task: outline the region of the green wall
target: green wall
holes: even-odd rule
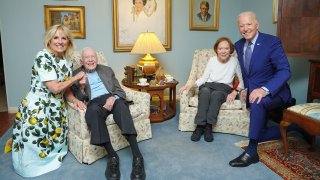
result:
[[[85,6],[86,26],[86,39],[76,39],[77,50],[89,46],[93,47],[104,52],[108,60],[109,65],[113,68],[119,80],[124,78],[124,66],[134,64],[142,57],[139,55],[132,55],[127,52],[117,53],[113,52],[112,25],[112,0],[91,0],[65,1],[43,0],[30,0],[26,1],[16,0],[0,0],[0,28],[2,40],[2,47],[5,71],[7,96],[8,101],[9,111],[15,111],[22,98],[29,89],[31,69],[35,55],[39,50],[43,48],[42,39],[44,32],[44,10],[43,5],[62,5]],[[241,37],[238,31],[236,21],[237,15],[241,12],[247,10],[251,10],[256,12],[260,21],[260,31],[276,35],[276,24],[272,24],[272,0],[220,0],[220,25],[218,31],[189,31],[189,1],[183,0],[172,0],[172,50],[163,54],[155,55],[167,73],[171,74],[180,81],[179,88],[185,83],[188,77],[192,61],[194,49],[211,48],[216,39],[221,36],[228,36],[234,42]],[[306,101],[306,96],[308,76],[308,61],[305,59],[294,59],[290,58],[290,62],[293,75],[290,81],[290,85],[292,89],[293,95],[301,103]]]

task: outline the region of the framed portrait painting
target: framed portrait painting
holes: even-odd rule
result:
[[[190,0],[190,9],[189,16],[190,14],[189,21],[189,29],[192,30],[208,30],[206,31],[214,30],[218,30],[219,28],[219,12],[220,0]]]
[[[45,29],[47,30],[50,26],[58,24],[62,24],[68,27],[71,31],[74,38],[84,39],[86,35],[85,32],[85,10],[84,6],[52,6],[46,5],[44,6],[45,16]]]
[[[113,48],[114,52],[122,52],[131,51],[134,44],[141,32],[154,32],[160,40],[166,50],[171,50],[171,15],[172,9],[171,5],[172,1],[170,0],[113,0]]]

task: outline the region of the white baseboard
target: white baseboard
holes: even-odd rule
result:
[[[17,113],[18,109],[18,107],[8,107],[8,113]]]

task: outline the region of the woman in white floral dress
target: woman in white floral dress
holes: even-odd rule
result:
[[[75,82],[79,80],[84,76],[83,71],[72,77],[72,63],[68,60],[73,52],[74,46],[69,29],[61,25],[54,25],[46,33],[44,39],[45,49],[41,50],[37,55],[32,68],[31,85],[30,90],[23,99],[19,107],[13,127],[13,138],[12,151],[13,165],[16,172],[23,177],[35,177],[54,170],[60,167],[63,158],[67,152],[67,136],[68,128],[66,118],[66,105],[65,99],[72,101],[77,105],[82,102],[77,101],[69,90],[69,87]]]

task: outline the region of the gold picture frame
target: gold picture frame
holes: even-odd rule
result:
[[[217,31],[219,28],[219,20],[220,0],[190,0],[189,25],[189,30],[193,30]],[[207,14],[206,16],[202,16],[202,14]]]
[[[141,32],[154,32],[160,40],[166,50],[171,50],[171,46],[172,42],[171,38],[172,34],[171,24],[172,18],[172,0],[143,0],[143,5],[140,10],[137,4],[136,6],[133,1],[113,0],[113,52],[127,52],[131,50],[136,40]]]
[[[73,37],[74,38],[83,39],[86,37],[85,30],[85,10],[84,6],[55,6],[45,5],[44,7],[45,21],[45,27],[46,31],[50,26],[57,24],[63,24],[67,26],[71,30]]]
[[[278,0],[273,0],[273,9],[272,20],[273,24],[276,24],[277,23],[278,15]]]

